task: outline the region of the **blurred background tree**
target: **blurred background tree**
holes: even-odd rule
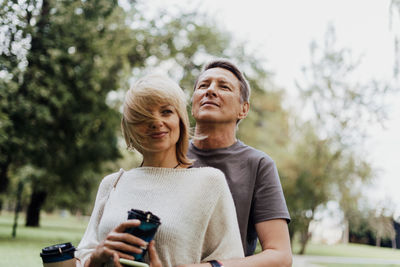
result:
[[[309,225],[314,218],[316,209],[330,201],[338,201],[344,217],[343,224],[348,226],[348,220],[354,215],[355,209],[354,203],[358,202],[362,196],[361,191],[374,176],[372,165],[369,161],[363,149],[367,127],[374,123],[380,124],[386,119],[385,98],[390,91],[389,85],[372,80],[366,84],[358,84],[356,71],[360,60],[354,61],[351,51],[337,46],[335,32],[333,26],[329,26],[322,46],[313,41],[310,46],[311,58],[311,64],[303,69],[305,79],[296,84],[301,91],[303,116],[306,120],[307,127],[300,123],[292,144],[294,153],[288,153],[296,157],[281,168],[284,177],[289,176],[285,189],[289,207],[292,212],[293,221],[290,225],[292,235],[299,231],[301,245],[300,254],[303,254],[310,236]],[[347,234],[349,229],[344,229]]]
[[[190,96],[194,81],[205,61],[212,57],[225,56],[242,63],[252,75],[248,77],[252,84],[256,98],[266,94],[263,87],[268,75],[255,55],[246,55],[242,44],[234,45],[229,34],[215,27],[211,20],[200,14],[190,11],[177,16],[161,11],[151,18],[146,15],[146,3],[137,1],[121,6],[115,1],[61,1],[43,0],[45,1],[2,2],[0,22],[2,31],[7,38],[1,43],[0,68],[2,78],[0,86],[1,146],[1,191],[16,190],[17,181],[13,182],[14,186],[7,188],[11,180],[23,180],[27,188],[23,192],[30,195],[27,209],[26,226],[39,226],[40,210],[45,206],[49,209],[56,206],[73,210],[85,210],[85,204],[93,202],[93,192],[103,174],[122,165],[129,166],[129,161],[117,159],[122,155],[128,155],[121,148],[119,125],[119,109],[123,94],[129,85],[129,77],[136,77],[154,69],[166,72],[178,81]],[[257,124],[263,124],[262,116],[269,110],[281,109],[279,102],[279,93],[270,93],[278,102],[270,101],[267,108],[260,100],[254,107]],[[27,165],[31,166],[22,174],[18,170]]]
[[[194,82],[205,62],[214,57],[227,57],[237,63],[245,73],[252,87],[250,115],[239,125],[238,137],[246,143],[268,153],[276,160],[292,220],[289,225],[291,238],[298,235],[303,253],[310,238],[309,227],[319,209],[331,201],[339,202],[343,217],[343,225],[348,225],[345,236],[350,236],[365,223],[358,204],[362,198],[361,186],[371,180],[376,173],[362,150],[365,129],[369,123],[381,123],[385,118],[383,99],[390,91],[387,85],[376,81],[365,84],[358,84],[356,72],[359,60],[353,61],[351,51],[337,47],[333,27],[329,28],[323,44],[311,43],[311,62],[304,70],[304,80],[297,81],[302,97],[297,100],[302,106],[302,113],[287,105],[285,91],[274,84],[272,75],[265,67],[265,62],[254,49],[250,51],[246,43],[237,41],[226,30],[219,28],[213,19],[196,11],[186,11],[176,7],[149,14],[149,1],[72,0],[62,1],[50,0],[0,1],[0,37],[0,65],[0,200],[6,200],[7,206],[14,203],[19,181],[25,185],[21,198],[26,211],[26,225],[39,226],[40,210],[68,209],[73,212],[90,213],[97,186],[104,175],[121,167],[128,169],[140,164],[140,157],[125,150],[119,127],[120,109],[124,94],[132,81],[149,72],[162,71],[180,83],[190,99]],[[385,229],[379,232],[383,239],[391,234],[389,224],[385,222]],[[375,236],[376,225],[370,220],[367,224]],[[373,218],[384,218],[377,213]]]
[[[88,2],[84,3],[77,1],[43,1],[28,1],[20,5],[10,2],[3,3],[8,11],[7,16],[12,17],[23,27],[15,32],[10,28],[8,32],[10,40],[9,47],[17,46],[14,36],[19,34],[30,40],[26,55],[13,69],[2,68],[11,58],[15,58],[19,51],[9,50],[9,55],[3,53],[1,59],[2,71],[10,75],[9,82],[3,83],[1,90],[6,96],[7,101],[2,109],[11,122],[5,129],[7,136],[12,136],[14,140],[6,140],[4,147],[9,148],[4,154],[9,158],[6,162],[16,169],[28,163],[45,170],[43,174],[30,181],[31,191],[30,201],[27,209],[26,226],[39,226],[39,212],[49,193],[54,194],[65,192],[70,194],[72,198],[80,192],[77,188],[86,186],[90,181],[81,179],[87,169],[98,169],[101,162],[119,156],[116,146],[115,129],[118,124],[118,113],[106,105],[105,99],[110,88],[119,86],[119,76],[124,67],[125,55],[113,46],[119,44],[118,37],[122,33],[114,34],[124,29],[105,29],[100,27],[121,19],[113,13],[114,8],[119,8],[115,1],[98,1],[96,6]],[[12,91],[9,87],[10,83],[14,86]],[[7,26],[7,21],[1,20]]]

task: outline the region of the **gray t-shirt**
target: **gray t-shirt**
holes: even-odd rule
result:
[[[230,147],[210,150],[202,150],[195,147],[191,141],[188,153],[188,157],[195,160],[194,167],[210,166],[221,170],[225,175],[232,194],[235,205],[244,251],[246,256],[252,255],[255,250],[257,242],[257,235],[254,224],[273,219],[286,219],[289,223],[290,217],[283,193],[276,166],[274,162],[267,154],[246,145],[240,141],[238,141]]]

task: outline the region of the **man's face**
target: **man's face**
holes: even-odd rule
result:
[[[196,121],[196,122],[223,123],[235,123],[239,119],[243,119],[247,114],[247,109],[244,115],[244,105],[248,106],[248,102],[240,104],[240,85],[239,81],[233,73],[223,68],[213,68],[207,70],[200,76],[193,95],[192,102],[192,113]]]

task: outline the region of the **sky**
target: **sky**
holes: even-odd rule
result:
[[[243,41],[260,56],[260,60],[265,60],[265,68],[274,73],[274,82],[287,90],[288,96],[295,100],[297,90],[294,82],[302,77],[301,68],[309,63],[310,58],[309,49],[311,41],[323,42],[328,25],[334,25],[338,46],[351,49],[354,58],[361,57],[361,63],[358,69],[356,79],[363,83],[372,80],[389,81],[393,78],[394,56],[394,31],[400,33],[399,21],[398,17],[393,17],[393,24],[390,23],[390,0],[278,0],[266,0],[262,1],[252,0],[243,1],[231,0],[202,0],[199,6],[200,11],[206,13],[216,20],[219,27],[233,33],[234,38],[239,41]],[[400,94],[388,98],[389,119],[384,123],[384,128],[378,125],[370,125],[368,132],[370,137],[367,142],[366,150],[374,168],[378,170],[375,182],[366,192],[373,203],[389,202],[396,212],[396,216],[400,216],[400,176],[397,168],[400,162]],[[157,7],[164,7],[168,10],[173,5],[186,6],[194,6],[194,1],[162,1],[152,0]]]
[[[361,62],[358,70],[359,80],[367,82],[372,79],[383,80],[389,80],[393,78],[394,55],[394,32],[398,27],[394,16],[392,26],[390,22],[390,0],[296,0],[264,1],[248,0],[244,2],[223,0],[217,1],[203,0],[205,11],[220,21],[222,27],[232,32],[238,40],[244,40],[258,52],[261,58],[267,59],[266,68],[275,74],[275,82],[287,90],[290,95],[295,96],[297,91],[294,81],[302,77],[301,68],[310,62],[309,46],[311,41],[322,42],[329,23],[335,27],[338,46],[350,48],[355,57],[361,57]],[[398,167],[400,160],[400,96],[396,95],[389,100],[389,119],[385,123],[385,129],[378,125],[373,125],[370,129],[367,143],[370,160],[378,171],[375,183],[366,191],[373,201],[392,203],[396,208],[396,215],[400,217],[400,177]]]

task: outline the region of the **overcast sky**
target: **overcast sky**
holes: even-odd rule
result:
[[[351,48],[355,58],[361,56],[362,62],[358,69],[358,78],[361,82],[373,79],[382,80],[389,80],[393,77],[394,55],[394,31],[400,32],[398,17],[395,17],[394,24],[390,28],[390,0],[278,0],[266,0],[262,1],[254,0],[241,1],[233,0],[201,0],[200,10],[207,13],[217,20],[220,27],[234,33],[236,39],[245,42],[259,53],[260,58],[267,60],[266,68],[275,74],[275,83],[286,89],[290,95],[295,95],[296,91],[294,84],[295,79],[302,79],[301,68],[309,63],[309,45],[312,40],[322,43],[329,23],[335,27],[338,46]],[[398,167],[400,162],[400,94],[390,99],[390,117],[384,130],[378,126],[371,126],[370,131],[371,138],[368,142],[369,157],[379,171],[376,183],[369,191],[372,200],[377,201],[390,199],[397,208],[397,215],[400,215],[400,180]],[[183,1],[179,0],[165,1],[152,0],[155,6],[168,8],[175,4],[193,6],[195,1]]]

